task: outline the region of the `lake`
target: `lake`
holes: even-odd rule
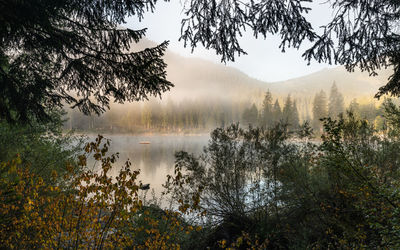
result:
[[[173,174],[174,168],[174,153],[181,150],[198,155],[203,151],[203,147],[207,145],[209,139],[209,135],[151,135],[147,136],[143,135],[106,135],[104,137],[111,140],[111,145],[108,153],[114,153],[119,152],[119,161],[114,166],[111,172],[113,176],[117,175],[119,170],[125,161],[129,159],[132,163],[132,169],[140,169],[141,171],[139,178],[145,184],[150,183],[150,186],[158,196],[164,190],[162,186],[165,183],[167,174]],[[94,135],[88,135],[90,141],[92,141],[98,136]],[[141,144],[141,142],[147,142],[150,144]]]

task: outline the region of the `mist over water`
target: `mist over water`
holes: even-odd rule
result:
[[[319,119],[328,115],[336,118],[338,113],[350,109],[360,117],[367,119],[370,123],[379,125],[383,122],[379,117],[379,102],[372,97],[387,79],[388,71],[384,71],[377,77],[370,77],[367,73],[357,71],[349,74],[343,67],[326,69],[309,75],[276,83],[265,82],[251,77],[237,69],[196,58],[186,58],[167,50],[165,58],[168,65],[168,79],[176,85],[169,91],[162,94],[162,99],[153,97],[147,101],[121,104],[113,103],[110,110],[100,116],[85,116],[77,110],[67,109],[67,121],[64,125],[64,130],[74,130],[84,134],[90,133],[103,135],[112,141],[109,153],[120,153],[119,161],[112,170],[115,177],[125,161],[129,159],[132,163],[132,168],[142,170],[139,178],[145,184],[150,183],[156,194],[160,194],[167,175],[174,172],[174,153],[181,150],[198,155],[209,140],[209,134],[213,129],[235,123],[239,123],[245,127],[249,124],[256,126],[269,126],[280,120],[286,120],[294,129],[307,120],[317,134],[322,132],[322,125]],[[333,103],[332,88],[335,84],[340,101]],[[145,40],[139,49],[153,46],[153,42]],[[323,91],[325,98],[316,98]],[[151,144],[140,144],[141,141],[149,141]],[[95,135],[89,135],[90,140],[94,140]],[[270,98],[266,98],[267,91],[271,94]]]
[[[112,166],[111,174],[115,177],[128,158],[132,164],[132,169],[140,169],[140,174],[138,179],[144,184],[150,183],[150,188],[154,190],[156,195],[160,195],[163,190],[162,184],[165,184],[167,174],[173,174],[174,170],[175,152],[183,150],[193,154],[198,155],[203,151],[203,147],[208,143],[209,135],[152,135],[148,136],[140,135],[113,135],[107,134],[103,136],[112,141],[108,152],[109,154],[119,152],[119,159],[117,163]],[[88,135],[90,141],[94,141],[96,135]],[[148,142],[151,144],[140,144],[140,142]]]

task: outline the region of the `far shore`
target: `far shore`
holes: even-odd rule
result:
[[[175,132],[171,133],[159,132],[147,132],[139,133],[119,132],[112,132],[108,131],[104,132],[88,131],[72,131],[74,135],[91,136],[103,135],[104,136],[209,136],[210,132],[189,133],[181,132],[179,133]],[[63,133],[65,134],[71,132],[70,130],[64,130]]]

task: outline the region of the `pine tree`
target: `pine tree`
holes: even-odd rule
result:
[[[282,116],[283,120],[285,123],[289,123],[290,118],[291,114],[292,101],[290,95],[288,95],[285,101],[284,106],[282,112]]]
[[[258,110],[254,103],[250,108],[246,108],[243,113],[242,118],[245,124],[257,125],[258,117]]]
[[[360,104],[359,111],[360,116],[362,119],[366,119],[370,124],[374,124],[375,119],[378,114],[378,110],[376,107],[374,102],[369,102],[369,103],[361,105]]]
[[[272,95],[270,91],[268,90],[265,94],[265,96],[262,104],[261,119],[261,125],[263,126],[270,127],[273,123],[273,119],[272,112],[273,108],[272,99]]]
[[[304,103],[305,103],[305,116],[303,122],[307,121],[310,125],[312,121],[311,119],[309,106],[310,100],[311,99],[307,98]]]
[[[300,125],[299,119],[299,115],[297,107],[297,103],[295,99],[293,102],[292,113],[291,119],[291,123],[293,128],[298,128]]]
[[[339,91],[337,87],[335,81],[332,85],[330,93],[328,108],[328,115],[332,118],[337,118],[339,114],[343,113],[345,109],[344,106],[344,100],[342,95]]]
[[[141,122],[145,129],[151,129],[152,123],[152,113],[151,106],[146,103],[146,104],[143,105],[142,110],[141,118]]]
[[[126,16],[135,15],[141,19],[145,12],[154,10],[156,0],[142,1],[117,1],[109,0],[95,1],[73,0],[30,0],[28,1],[1,1],[0,6],[0,118],[13,122],[19,121],[25,123],[32,119],[44,121],[50,119],[49,112],[56,107],[60,107],[65,103],[78,108],[86,114],[93,113],[99,114],[109,108],[110,98],[117,102],[136,101],[145,99],[149,96],[158,96],[173,86],[166,78],[166,65],[162,59],[168,43],[164,42],[158,46],[132,53],[131,46],[145,36],[145,29],[135,30],[121,28],[120,24],[124,23]]]
[[[325,93],[322,89],[320,92],[315,95],[313,105],[312,111],[313,113],[313,120],[312,124],[315,131],[321,131],[322,127],[322,123],[321,123],[320,119],[323,118],[327,117],[328,113],[327,108],[327,98]]]
[[[353,99],[350,104],[348,110],[352,113],[357,117],[361,116],[360,115],[360,105],[357,101],[357,99]]]
[[[281,121],[282,117],[282,111],[278,100],[277,98],[273,106],[272,114],[273,118],[272,119],[273,123],[276,123]]]
[[[296,105],[296,102],[292,100],[290,95],[288,95],[285,101],[284,107],[283,108],[282,115],[283,121],[287,123],[289,126],[289,128],[294,129],[298,127],[299,125],[299,120],[298,113]]]

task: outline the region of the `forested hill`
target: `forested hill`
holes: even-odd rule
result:
[[[321,89],[328,93],[334,81],[342,93],[347,103],[354,98],[372,98],[377,91],[379,87],[386,83],[390,70],[382,70],[377,77],[370,77],[367,72],[361,72],[357,70],[351,73],[348,72],[342,67],[331,68],[322,70],[309,75],[284,81],[270,83],[258,80],[249,76],[235,68],[213,63],[204,59],[184,57],[170,51],[166,52],[165,59],[168,65],[167,71],[169,80],[176,85],[169,93],[164,94],[164,98],[169,96],[178,101],[184,98],[196,99],[201,98],[233,99],[237,101],[252,97],[254,99],[262,98],[263,94],[262,92],[268,89],[276,96],[283,98],[289,94],[296,98],[305,98],[312,97]],[[155,46],[155,43],[145,39],[139,45],[139,49]]]
[[[358,69],[350,73],[343,67],[339,66],[335,68],[326,69],[301,77],[279,82],[275,82],[271,84],[268,84],[268,88],[274,93],[278,95],[285,95],[292,93],[294,97],[302,97],[313,96],[318,90],[323,90],[328,94],[333,82],[335,82],[347,102],[348,102],[355,98],[372,98],[377,92],[380,86],[384,85],[390,75],[390,70],[383,70],[379,72],[378,76],[372,77],[366,72],[360,72]]]
[[[184,57],[168,50],[164,58],[167,64],[167,77],[175,86],[171,91],[163,94],[163,99],[168,99],[169,96],[176,101],[184,99],[215,99],[227,101],[235,100],[237,101],[247,99],[251,96],[258,95],[262,98],[264,89],[268,88],[268,83],[254,79],[237,69],[208,61],[203,59],[190,57]],[[155,46],[155,43],[145,39],[141,39],[143,40],[139,43],[140,49]]]
[[[167,64],[167,78],[176,85],[170,91],[162,94],[162,100],[151,98],[149,102],[111,105],[111,110],[99,117],[87,117],[75,110],[68,110],[68,121],[65,125],[66,129],[92,130],[103,132],[118,132],[139,133],[151,131],[174,132],[199,132],[210,131],[216,127],[238,122],[245,124],[250,123],[255,124],[260,122],[259,117],[262,113],[263,102],[266,91],[271,91],[273,103],[284,113],[286,104],[292,103],[298,121],[310,120],[313,116],[314,96],[323,89],[329,97],[334,81],[342,97],[343,106],[348,107],[352,101],[370,105],[368,109],[372,109],[377,106],[373,96],[384,83],[389,75],[385,72],[378,77],[369,77],[367,73],[355,72],[350,74],[342,67],[327,69],[302,77],[282,82],[270,83],[257,80],[234,68],[216,64],[203,59],[183,57],[168,50],[164,58]],[[155,46],[155,43],[145,40],[134,49],[141,50],[147,47]],[[371,120],[376,119],[373,114]]]

